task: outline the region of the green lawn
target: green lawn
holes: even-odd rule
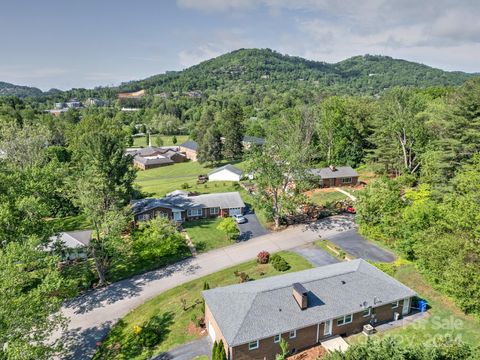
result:
[[[134,142],[133,146],[141,146],[146,147],[147,143],[146,136],[141,136],[143,137],[134,137]],[[161,136],[163,143],[162,147],[163,146],[173,146],[175,145],[172,141],[173,135],[163,135]],[[188,140],[189,135],[176,135],[177,141],[177,146]],[[155,138],[156,140],[156,135],[152,135],[152,145],[156,147]]]
[[[187,232],[198,252],[203,252],[233,244],[234,242],[230,240],[226,237],[225,233],[217,229],[217,227],[223,219],[221,218],[216,218],[212,219],[204,219],[185,222],[182,225]]]
[[[313,193],[310,197],[313,202],[318,205],[322,206],[335,201],[339,201],[347,199],[347,196],[337,191],[333,191],[329,192],[317,192]]]
[[[182,184],[188,184],[188,191],[204,193],[238,191],[238,184],[235,182],[209,182],[197,185],[197,179],[198,175],[207,174],[214,169],[189,160],[188,162],[180,163],[168,166],[137,172],[136,185],[149,197],[163,197],[167,193],[178,189],[182,189]],[[243,169],[244,163],[236,163],[235,166]],[[222,162],[219,166],[226,164]]]
[[[280,274],[269,264],[261,265],[252,260],[184,284],[165,292],[143,304],[129,313],[115,325],[93,359],[148,359],[153,355],[170,349],[199,337],[198,333],[189,333],[187,329],[193,316],[201,314],[201,292],[204,282],[208,282],[211,288],[221,286],[238,283],[240,279],[234,275],[235,271],[247,273],[252,280]],[[155,315],[161,316],[164,333],[161,343],[151,350],[146,350],[134,345],[132,340],[135,336],[133,330],[135,325],[141,326]],[[288,261],[292,268],[287,272],[292,272],[312,268],[311,264],[301,256],[290,252],[279,253]],[[182,304],[182,298],[186,303],[186,311]]]
[[[415,268],[412,264],[400,266],[394,275],[396,279],[416,291],[420,297],[426,299],[431,307],[429,311],[430,316],[405,327],[394,329],[374,335],[378,337],[392,336],[396,337],[401,341],[418,344],[427,342],[435,337],[451,334],[452,336],[472,345],[478,345],[480,342],[480,320],[470,316],[466,315],[448,298],[432,288]],[[362,335],[356,335],[347,339],[353,343],[360,341],[365,341],[366,337]]]
[[[66,231],[83,230],[90,229],[92,226],[90,222],[85,215],[78,215],[74,216],[70,216],[62,218],[57,218],[49,220],[50,223],[53,227],[54,231]]]

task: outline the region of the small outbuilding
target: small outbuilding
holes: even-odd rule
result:
[[[243,171],[241,169],[237,168],[230,164],[225,165],[214,170],[208,174],[209,181],[240,181],[243,175]]]
[[[84,259],[88,257],[87,253],[87,249],[90,243],[92,236],[93,230],[77,230],[79,231],[61,232],[51,237],[46,249],[48,251],[61,253],[62,260]]]

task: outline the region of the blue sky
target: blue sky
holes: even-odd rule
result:
[[[45,90],[54,87],[63,89],[116,84],[125,81],[142,78],[169,70],[178,70],[238,48],[267,47],[281,52],[321,61],[334,62],[359,54],[381,54],[420,62],[448,70],[480,72],[480,21],[480,1],[476,0],[251,0],[86,0],[82,1],[56,0],[2,0],[0,15],[0,80],[22,85],[36,86]]]

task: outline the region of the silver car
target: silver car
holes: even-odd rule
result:
[[[236,214],[238,215],[233,215],[233,217],[238,224],[246,223],[247,221],[247,219],[241,214]]]

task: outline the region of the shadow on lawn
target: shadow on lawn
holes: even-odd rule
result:
[[[188,258],[177,263],[127,279],[116,282],[103,288],[92,290],[73,299],[67,301],[63,306],[74,309],[76,314],[83,314],[95,309],[100,308],[107,304],[111,304],[129,297],[134,297],[140,292],[143,287],[147,285],[152,281],[166,278],[177,272],[183,272],[186,274],[194,274],[198,269],[198,265],[192,265],[193,258]]]

